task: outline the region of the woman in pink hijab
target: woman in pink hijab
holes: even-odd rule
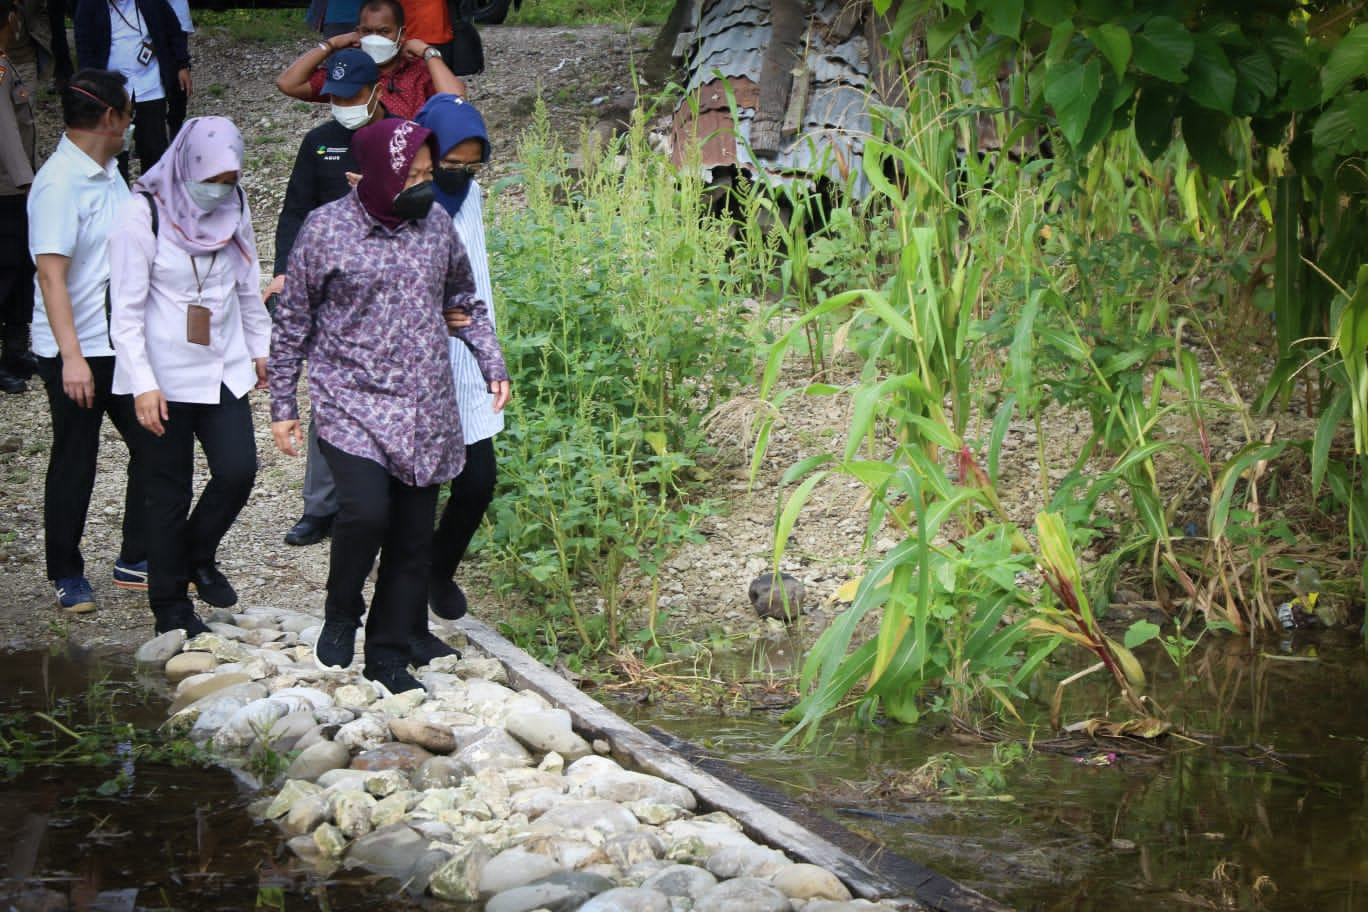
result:
[[[256,472],[256,447],[247,392],[264,385],[271,322],[259,296],[259,266],[250,213],[240,182],[244,143],[234,123],[220,116],[189,119],[163,157],[133,185],[134,193],[117,216],[110,237],[111,340],[116,352],[114,390],[133,395],[141,432],[130,442],[147,494],[149,600],[158,633],[182,627],[191,636],[209,629],[195,613],[187,592],[192,583],[203,601],[222,608],[236,604],[237,595],[217,565],[217,547],[247,501]],[[208,462],[210,478],[193,509],[194,443],[197,438]]]

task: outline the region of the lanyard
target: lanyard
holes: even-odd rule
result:
[[[140,37],[144,34],[141,22],[140,14],[135,1],[133,7],[135,15],[135,22],[130,22],[123,14],[114,0],[109,0],[108,4],[110,8],[120,19],[124,24],[138,33]]]
[[[204,286],[211,274],[219,251],[215,250],[213,253],[208,267],[202,280],[199,273],[196,259],[194,255],[189,255],[190,260],[195,279],[196,285],[197,305],[202,306],[202,294]]]

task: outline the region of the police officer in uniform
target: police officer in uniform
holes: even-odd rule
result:
[[[30,94],[7,53],[18,29],[19,18],[13,0],[0,0],[0,392],[21,393],[27,390],[26,380],[33,375],[37,365],[29,349],[29,330],[34,304],[34,268],[28,253],[26,197],[37,167],[34,116]]]

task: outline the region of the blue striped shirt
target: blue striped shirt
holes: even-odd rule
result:
[[[456,337],[450,339],[450,355],[456,390],[457,403],[464,435],[464,442],[468,445],[493,436],[505,428],[503,412],[495,413],[492,408],[493,396],[474,356],[466,344]],[[478,182],[472,180],[464,203],[453,219],[453,224],[465,246],[474,275],[476,296],[486,303],[489,320],[494,325],[493,292],[487,254],[481,190]]]

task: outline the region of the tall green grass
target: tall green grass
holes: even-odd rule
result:
[[[693,537],[693,519],[708,506],[703,419],[715,405],[745,386],[753,367],[753,347],[745,332],[744,290],[750,280],[746,263],[732,255],[728,229],[704,207],[701,183],[647,148],[643,116],[622,140],[603,149],[586,145],[578,168],[553,136],[542,108],[518,147],[518,177],[499,188],[511,203],[497,205],[489,252],[499,299],[503,344],[515,388],[507,433],[499,439],[500,472],[510,496],[499,499],[492,525],[500,586],[523,592],[546,613],[570,621],[576,638],[567,652],[619,645],[620,576],[629,564],[651,576],[671,550]]]

